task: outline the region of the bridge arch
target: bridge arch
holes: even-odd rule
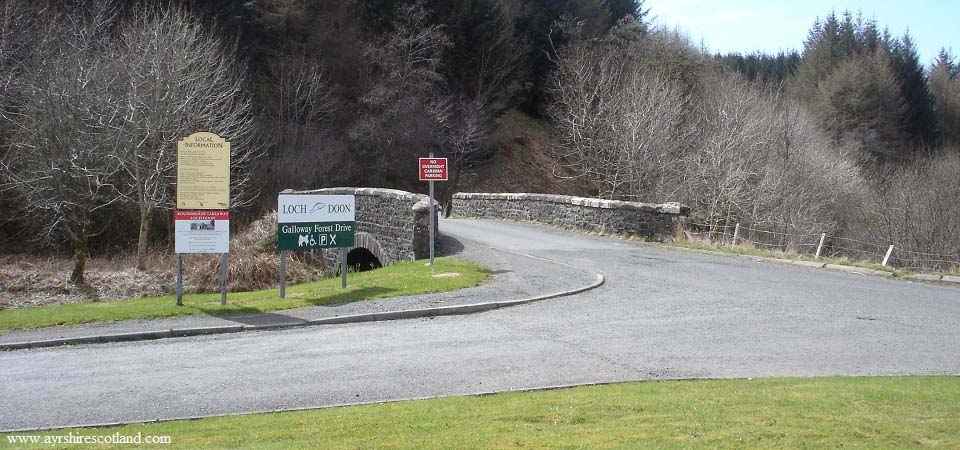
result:
[[[352,267],[361,266],[360,270],[364,270],[368,264],[371,268],[385,267],[392,264],[388,256],[375,236],[366,232],[357,232],[355,236],[355,245],[348,249],[348,265]],[[375,260],[369,260],[372,256]]]

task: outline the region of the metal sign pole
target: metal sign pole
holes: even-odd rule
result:
[[[430,260],[429,264],[432,266],[434,264],[435,252],[435,225],[434,186],[434,180],[429,180],[430,214],[430,222],[429,226],[430,234],[429,238]],[[433,152],[430,152],[429,157],[433,157],[434,156]]]
[[[285,299],[286,289],[287,251],[323,250],[323,259],[327,261],[327,267],[335,278],[338,267],[341,272],[341,288],[347,288],[348,257],[349,250],[356,245],[356,211],[357,207],[355,195],[326,195],[281,193],[278,197],[277,220],[277,247],[280,252],[280,296]]]
[[[341,268],[342,288],[347,288],[347,248],[343,247],[341,249]]]
[[[221,291],[221,305],[225,305],[227,297],[227,283],[228,261],[228,254],[224,252],[221,256],[221,283],[220,287]]]
[[[285,298],[286,272],[286,250],[280,250],[280,286],[279,290],[280,298],[283,299]]]
[[[176,256],[176,306],[182,306],[183,304],[182,300],[183,294],[182,269],[182,256],[178,253]]]
[[[436,216],[434,198],[434,181],[429,181],[430,199],[430,265],[434,265],[435,251],[435,224]]]

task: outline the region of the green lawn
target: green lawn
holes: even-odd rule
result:
[[[48,326],[135,319],[156,318],[196,314],[229,314],[270,311],[308,306],[360,301],[377,298],[421,294],[446,291],[478,285],[490,275],[489,270],[478,265],[454,259],[438,258],[434,266],[425,266],[423,261],[401,263],[373,271],[348,274],[348,289],[342,289],[340,279],[326,279],[302,285],[288,286],[285,299],[280,299],[278,289],[228,294],[228,305],[220,305],[220,294],[186,295],[183,299],[184,306],[176,306],[174,296],[141,298],[118,301],[98,302],[7,310],[0,311],[0,329],[24,329]]]
[[[450,398],[292,412],[215,418],[95,429],[59,430],[43,434],[120,435],[170,435],[173,448],[321,448],[330,449],[378,448],[382,449],[515,448],[585,449],[608,448],[813,448],[960,448],[960,377],[835,377],[827,378],[644,382],[533,392]],[[7,444],[7,436],[1,436],[0,443]]]

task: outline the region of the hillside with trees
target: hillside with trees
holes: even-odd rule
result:
[[[82,283],[86,258],[136,252],[138,268],[148,269],[148,254],[170,248],[175,142],[195,130],[210,130],[232,141],[235,217],[248,224],[273,209],[279,190],[355,185],[423,191],[413,160],[430,152],[451,158],[451,181],[442,185],[441,201],[469,188],[541,190],[628,200],[686,202],[698,221],[715,227],[736,223],[786,233],[826,233],[851,239],[890,242],[912,251],[960,255],[960,76],[955,58],[945,50],[929,69],[920,62],[912,36],[892,36],[877,23],[848,13],[828,13],[812,25],[802,50],[771,55],[708,55],[678,32],[650,27],[647,8],[639,0],[325,0],[145,0],[122,2],[83,0],[0,0],[0,204],[7,212],[0,223],[2,252],[73,255],[72,281]],[[525,186],[511,173],[538,171]]]

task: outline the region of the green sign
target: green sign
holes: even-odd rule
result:
[[[278,225],[278,250],[306,250],[330,248],[353,247],[355,242],[355,222],[318,222],[316,223],[291,223]]]
[[[278,197],[278,249],[282,251],[289,250],[307,250],[333,248],[349,248],[354,246],[356,229],[355,218],[355,197],[351,195],[323,195],[285,194]]]

